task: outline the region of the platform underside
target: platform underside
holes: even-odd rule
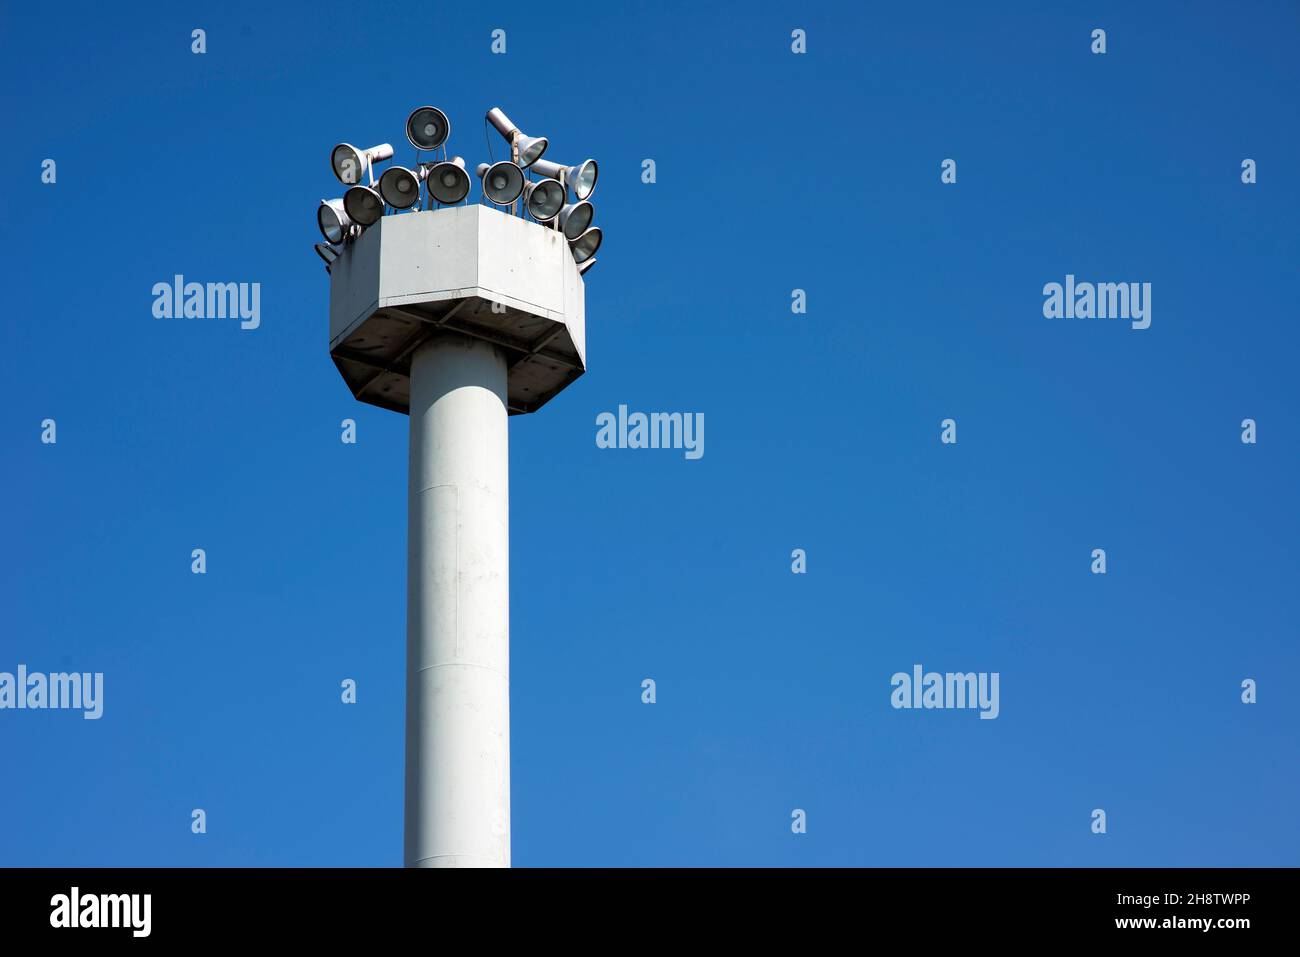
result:
[[[508,371],[508,407],[511,415],[533,412],[584,373],[584,369],[563,324],[500,304],[477,295],[464,298],[380,308],[361,326],[332,350],[333,361],[356,399],[404,414],[409,412],[410,358],[419,345],[434,335],[454,333],[491,342],[506,351]]]

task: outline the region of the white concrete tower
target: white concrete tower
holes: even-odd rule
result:
[[[585,371],[584,286],[562,233],[482,206],[385,216],[344,250],[331,267],[331,356],[357,399],[409,414],[405,843],[406,866],[510,866],[508,415],[534,411]]]
[[[408,620],[405,859],[408,866],[508,866],[510,862],[509,823],[509,596],[507,372],[505,355],[494,344],[463,337],[434,337],[415,349],[411,362],[408,545]]]

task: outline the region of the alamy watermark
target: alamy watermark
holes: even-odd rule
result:
[[[17,673],[0,672],[0,709],[36,710],[45,709],[69,709],[82,710],[84,720],[95,720],[101,718],[103,707],[103,673],[28,673],[25,664],[18,664]]]
[[[176,274],[172,283],[158,282],[152,288],[154,317],[160,319],[184,318],[189,319],[241,319],[240,328],[246,330],[257,329],[260,324],[260,282],[201,283],[185,281],[183,275]]]
[[[930,709],[941,708],[948,709],[979,708],[981,719],[996,719],[1000,713],[999,692],[1000,673],[949,673],[923,672],[921,664],[915,664],[911,673],[897,672],[891,678],[891,704],[894,709]]]
[[[151,930],[151,894],[83,894],[77,886],[73,886],[68,894],[56,894],[51,899],[50,926],[54,928],[129,928],[135,938],[149,937]]]
[[[1043,317],[1051,319],[1116,319],[1131,320],[1132,329],[1147,329],[1151,323],[1151,282],[1104,282],[1100,283],[1076,282],[1074,274],[1066,274],[1065,283],[1048,282],[1043,288]]]
[[[608,411],[597,414],[595,422],[599,427],[595,440],[598,448],[641,449],[684,449],[686,460],[700,459],[704,453],[704,413],[627,412],[627,405],[619,405],[617,415]]]

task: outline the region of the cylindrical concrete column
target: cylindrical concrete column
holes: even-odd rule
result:
[[[405,862],[407,866],[510,866],[508,627],[508,491],[507,370],[504,355],[492,344],[452,335],[427,341],[412,356],[410,380],[407,673],[405,803]]]

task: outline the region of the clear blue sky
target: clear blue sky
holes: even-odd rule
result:
[[[538,414],[511,420],[513,850],[516,865],[1292,865],[1300,863],[1298,753],[1297,289],[1299,14],[1293,4],[745,4],[314,4],[7,4],[2,10],[5,321],[0,669],[104,671],[105,715],[0,710],[0,865],[401,865],[406,418],[352,401],[327,352],[327,277],[312,249],[316,201],[339,193],[327,165],[332,144],[391,142],[409,164],[401,123],[412,106],[434,102],[453,118],[451,150],[484,160],[483,112],[498,104],[567,162],[598,157],[597,220],[608,232],[587,290],[589,373]],[[914,666],[1000,673],[1001,715],[891,709],[890,676]],[[1152,283],[1152,326],[1044,319],[1042,286],[1065,278]],[[261,325],[153,319],[151,288],[179,273],[194,281],[261,282]],[[618,407],[706,414],[706,454],[597,449],[595,416]],[[190,834],[190,809],[206,809],[208,834]],[[193,547],[207,549],[208,574],[189,573]],[[958,445],[938,441],[943,418],[958,421]],[[790,53],[791,29],[807,29],[808,54]],[[1107,29],[1107,54],[1089,53],[1092,28]],[[807,549],[808,574],[791,574],[791,549]],[[340,703],[341,679],[358,681],[358,704]],[[358,444],[339,442],[344,417],[358,420]],[[1092,808],[1108,811],[1108,834],[1090,833]],[[57,420],[57,446],[40,444],[42,419]],[[1258,704],[1240,703],[1242,679],[1258,680]],[[808,834],[791,834],[791,809],[807,810]],[[1242,159],[1258,161],[1258,184],[1240,183]],[[944,158],[958,161],[957,185],[939,183]],[[1089,573],[1095,547],[1107,549],[1108,574]],[[1245,417],[1258,421],[1258,444],[1239,441]],[[194,27],[207,30],[207,54],[189,52]],[[808,314],[791,315],[794,288],[807,290]],[[658,703],[640,703],[644,677],[657,680]],[[488,50],[496,27],[507,30],[507,55]],[[43,159],[57,160],[57,183],[41,184]],[[640,182],[644,158],[657,161],[657,184]]]

